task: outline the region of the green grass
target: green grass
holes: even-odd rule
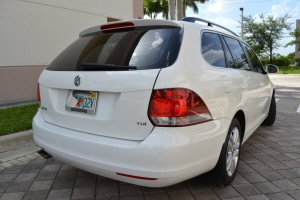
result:
[[[38,109],[38,104],[32,104],[30,105],[18,106],[5,109],[0,109],[0,136],[22,131],[32,129],[32,120]]]
[[[300,74],[300,66],[278,66],[279,70],[278,74]]]

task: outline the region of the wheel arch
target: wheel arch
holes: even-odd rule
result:
[[[234,115],[234,119],[235,117],[239,122],[241,126],[242,131],[241,136],[241,141],[243,141],[245,132],[246,124],[246,120],[244,112],[241,110],[240,110]]]

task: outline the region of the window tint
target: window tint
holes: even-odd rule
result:
[[[243,43],[243,45],[245,48],[252,63],[253,67],[253,71],[261,73],[263,72],[263,67],[260,61],[253,50],[250,47]]]
[[[218,34],[210,33],[203,33],[202,35],[201,44],[202,54],[206,61],[212,65],[214,66],[221,67],[226,67],[226,65],[224,53],[221,41]]]
[[[221,39],[223,43],[224,50],[226,55],[228,66],[231,68],[236,68],[231,52],[229,50],[227,45],[222,37],[221,38]]]
[[[240,69],[246,70],[250,70],[250,69],[245,52],[243,50],[240,44],[237,40],[224,36],[224,38],[230,50],[233,57],[233,59],[235,63],[235,68]]]
[[[136,66],[138,70],[147,69],[163,68],[172,65],[177,58],[181,44],[182,30],[181,28],[164,28],[154,29],[150,27],[142,27],[134,31],[118,32],[110,34],[101,34],[84,37],[78,39],[64,51],[48,66],[47,70],[62,71],[83,71],[88,70],[81,66],[81,63],[85,63],[124,66]]]
[[[166,48],[167,43],[170,36],[171,31],[166,29],[166,30],[160,29],[162,30],[153,30],[146,32],[140,40],[133,53],[129,63],[130,66],[139,66],[152,64],[154,63],[163,56],[163,51],[167,49]]]

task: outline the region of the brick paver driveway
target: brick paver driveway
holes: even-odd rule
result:
[[[251,200],[276,199],[284,200],[295,199],[300,199],[300,114],[278,113],[276,123],[270,127],[260,127],[242,147],[241,157],[241,161],[238,168],[238,173],[233,183],[227,187],[216,187],[213,181],[210,180],[209,176],[200,176],[176,185],[164,188],[152,188],[142,187],[112,180],[83,171],[63,163],[52,158],[48,160],[41,158],[30,160],[23,159],[23,162],[15,162],[20,165],[0,170],[0,200],[7,199],[11,200],[24,199],[31,199],[35,200],[48,199],[92,199],[129,200],[150,199],[157,200],[170,199],[174,200],[197,199],[247,199]]]

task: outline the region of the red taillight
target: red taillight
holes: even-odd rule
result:
[[[159,126],[183,126],[201,123],[212,120],[212,117],[206,105],[200,97],[196,93],[188,89],[176,88],[166,89],[154,90],[151,99],[149,109],[149,116],[153,124]]]
[[[129,174],[115,173],[118,175],[127,177],[132,178],[146,180],[157,180],[157,178],[153,178],[143,177],[128,175]]]
[[[131,27],[135,25],[131,22],[123,22],[121,23],[117,23],[105,25],[101,26],[100,29],[103,30],[118,28],[129,27]]]
[[[37,101],[41,102],[40,91],[39,83],[38,82],[37,89]]]

